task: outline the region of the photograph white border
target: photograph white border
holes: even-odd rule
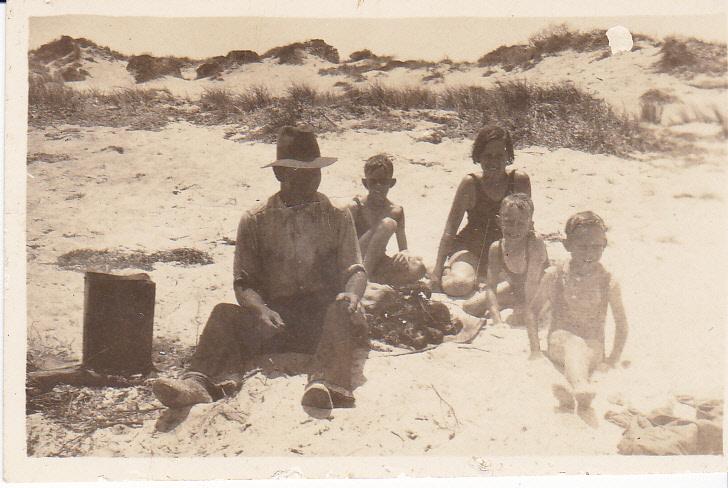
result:
[[[346,458],[256,457],[234,458],[30,458],[26,456],[25,390],[26,312],[26,269],[25,252],[27,116],[27,62],[29,17],[70,14],[132,16],[216,17],[223,16],[306,17],[418,17],[521,16],[535,17],[564,16],[671,15],[726,14],[726,3],[719,0],[701,0],[687,3],[669,4],[655,0],[586,1],[486,2],[452,0],[448,2],[428,1],[364,0],[359,8],[356,0],[331,0],[325,1],[279,0],[260,2],[211,1],[207,2],[144,1],[74,0],[25,0],[7,5],[6,46],[5,203],[4,386],[4,478],[10,481],[92,481],[102,477],[107,480],[159,480],[266,479],[299,475],[306,478],[471,477],[500,475],[681,473],[688,472],[725,472],[728,467],[724,456],[649,457],[645,456],[560,457],[494,457],[477,451],[468,457],[352,457]]]

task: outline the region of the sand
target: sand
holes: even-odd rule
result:
[[[590,417],[558,412],[550,386],[561,378],[548,361],[529,362],[526,330],[517,327],[498,333],[486,329],[469,345],[446,344],[428,352],[394,357],[378,351],[358,351],[356,409],[336,410],[321,419],[299,406],[306,375],[267,370],[250,377],[239,395],[213,405],[194,406],[185,421],[169,432],[155,431],[155,417],[138,428],[119,426],[101,429],[83,439],[78,454],[97,456],[470,455],[474,452],[502,455],[615,454],[622,429],[602,419],[605,412],[628,404],[645,410],[669,403],[675,393],[722,398],[725,330],[726,263],[726,147],[716,124],[692,123],[660,128],[676,139],[691,140],[697,151],[684,154],[642,154],[630,159],[534,146],[517,150],[515,167],[531,175],[537,231],[550,236],[559,233],[570,213],[590,209],[600,214],[609,225],[609,246],[602,260],[620,281],[631,332],[623,356],[624,366],[595,377],[598,394]],[[194,347],[209,312],[218,302],[233,302],[231,244],[240,214],[277,190],[272,171],[259,168],[274,158],[274,145],[236,141],[224,135],[235,127],[175,123],[155,132],[114,128],[62,126],[28,130],[29,153],[58,155],[28,164],[28,337],[32,348],[66,352],[69,360],[80,360],[82,339],[83,273],[56,267],[58,256],[80,248],[156,251],[188,246],[210,253],[214,264],[189,267],[159,262],[149,274],[157,285],[154,361],[169,353],[168,343]],[[477,169],[469,160],[470,141],[446,139],[437,145],[415,140],[428,130],[423,122],[414,131],[392,132],[353,130],[322,135],[319,140],[323,155],[338,156],[339,162],[324,170],[321,191],[340,203],[362,190],[360,182],[363,160],[383,150],[395,156],[397,183],[389,197],[406,208],[409,247],[431,267],[454,191],[463,176]],[[645,74],[641,84],[634,81],[654,53],[646,52],[590,63],[585,55],[568,53],[560,66],[548,59],[527,74],[532,81],[553,80],[555,70],[616,104],[631,107],[643,89],[662,84],[687,95],[698,89],[659,75]],[[34,456],[55,455],[75,435],[38,413],[27,416],[28,436]],[[290,355],[272,358],[283,371],[304,367],[307,358]],[[284,66],[271,83],[288,84],[297,74]],[[549,256],[558,259],[567,256],[560,242],[548,241]],[[719,103],[725,90],[700,90],[707,103]],[[603,81],[593,79],[606,64]],[[335,77],[310,77],[332,84]],[[247,81],[252,85],[263,82],[260,75]],[[200,83],[176,79],[189,87]],[[484,79],[475,67],[472,78]],[[460,84],[466,74],[454,74]]]

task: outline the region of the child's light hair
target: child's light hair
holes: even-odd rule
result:
[[[531,219],[533,217],[534,209],[534,205],[531,198],[526,193],[511,193],[513,194],[506,195],[501,202],[499,213],[503,213],[504,209],[509,206],[514,207],[526,212]]]
[[[589,227],[591,226],[599,228],[602,232],[606,233],[607,229],[605,222],[599,215],[591,211],[584,211],[572,215],[567,221],[565,227],[565,232],[567,239],[580,227]]]
[[[364,166],[364,171],[365,177],[379,171],[377,170],[382,170],[386,173],[388,178],[392,178],[393,174],[393,162],[391,157],[384,153],[379,153],[367,159]]]
[[[512,164],[515,158],[512,140],[509,131],[496,125],[489,125],[482,128],[478,133],[474,142],[472,152],[472,158],[474,163],[478,164],[478,159],[484,148],[489,142],[496,141],[503,141],[506,147],[507,158],[506,165]]]

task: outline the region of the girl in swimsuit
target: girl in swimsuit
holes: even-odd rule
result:
[[[530,180],[527,174],[516,170],[507,172],[506,167],[513,163],[514,157],[513,145],[508,131],[497,126],[488,126],[480,130],[473,145],[472,156],[474,164],[479,164],[482,170],[481,174],[472,173],[464,177],[457,189],[441,240],[432,276],[433,286],[439,287],[447,294],[453,296],[465,296],[472,292],[479,281],[483,281],[487,273],[488,250],[493,243],[502,237],[496,218],[501,202],[505,196],[514,193],[524,193],[530,196],[531,192]],[[458,270],[449,266],[447,261],[457,253]],[[467,212],[467,224],[459,233],[457,232]]]
[[[595,368],[605,371],[617,365],[626,342],[628,331],[627,319],[618,282],[600,261],[607,244],[606,226],[601,218],[591,211],[576,213],[567,220],[564,245],[570,255],[570,259],[547,270],[530,305],[534,313],[543,308],[549,301],[551,318],[547,342],[547,355],[552,362],[562,367],[568,386],[553,384],[553,392],[563,409],[573,410],[575,406],[581,411],[589,410],[596,392],[589,378]],[[612,352],[605,357],[605,330],[609,308],[615,325]],[[541,357],[540,343],[536,341],[531,343],[531,357]],[[536,325],[533,321],[528,335],[537,334]]]
[[[499,310],[511,307],[514,311],[514,320],[528,321],[533,319],[528,306],[535,295],[543,273],[548,265],[548,258],[545,243],[534,233],[532,219],[534,207],[531,198],[521,192],[506,196],[502,201],[497,220],[502,232],[502,238],[491,244],[489,252],[486,288],[473,296],[463,304],[463,309],[473,315],[482,316],[489,310],[494,326],[503,325]],[[537,342],[539,338],[529,336],[529,340]],[[529,327],[529,334],[533,331]]]

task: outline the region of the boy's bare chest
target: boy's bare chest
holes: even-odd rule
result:
[[[376,207],[370,206],[363,206],[361,210],[361,214],[369,229],[375,226],[385,218],[389,217],[397,220],[395,215],[391,206],[387,205],[387,206]]]

